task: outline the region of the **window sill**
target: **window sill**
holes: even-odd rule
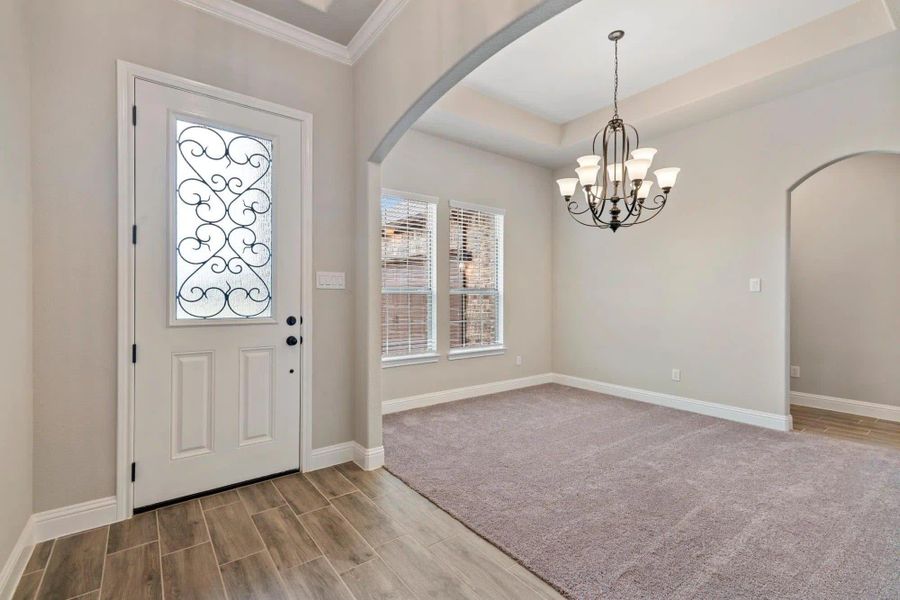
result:
[[[492,346],[490,347],[486,347],[470,349],[455,350],[448,352],[448,360],[456,360],[480,357],[501,355],[505,354],[506,346]]]
[[[440,356],[436,353],[418,354],[417,355],[382,358],[382,368],[389,368],[413,365],[425,364],[438,362]]]

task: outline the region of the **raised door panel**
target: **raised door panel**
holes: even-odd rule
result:
[[[275,348],[264,348],[242,349],[240,355],[239,445],[243,445],[263,443],[274,439],[275,423]]]
[[[172,360],[171,422],[171,459],[180,459],[213,452],[213,382],[214,356],[213,352],[173,353]]]

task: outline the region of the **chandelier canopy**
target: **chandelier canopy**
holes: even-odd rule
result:
[[[618,113],[618,41],[624,37],[624,31],[616,30],[607,36],[614,44],[614,74],[613,116],[603,129],[597,132],[592,142],[592,154],[578,158],[577,178],[567,178],[556,180],[570,216],[579,224],[615,231],[621,227],[628,227],[649,221],[660,213],[681,169],[669,167],[655,170],[656,183],[661,191],[650,198],[654,183],[646,177],[657,149],[640,146],[638,130],[621,119]],[[587,206],[582,207],[577,199],[572,199],[580,182]],[[602,154],[597,153],[598,140],[602,141]]]

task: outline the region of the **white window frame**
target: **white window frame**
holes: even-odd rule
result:
[[[428,203],[434,205],[435,215],[432,233],[431,264],[431,311],[429,327],[433,350],[428,352],[409,355],[385,357],[381,358],[382,368],[389,368],[438,362],[440,356],[438,352],[437,309],[437,248],[438,244],[437,235],[437,207],[440,198],[434,196],[386,188],[382,188],[380,203],[387,196]],[[382,280],[380,299],[384,296],[383,275]],[[383,210],[379,205],[379,214]]]
[[[506,351],[504,333],[505,305],[504,285],[505,243],[505,209],[490,206],[451,200],[449,204],[451,209],[457,208],[482,212],[501,216],[497,248],[498,261],[497,268],[497,293],[498,303],[497,326],[497,339],[495,344],[471,348],[449,348],[447,360],[456,360],[488,356],[504,355]],[[448,296],[454,293],[454,289],[448,289]]]

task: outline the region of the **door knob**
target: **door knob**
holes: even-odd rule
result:
[[[294,336],[290,336],[286,339],[286,343],[290,346],[294,346],[298,343],[298,339]]]

